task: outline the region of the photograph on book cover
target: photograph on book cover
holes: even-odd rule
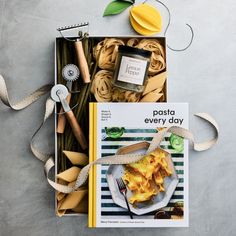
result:
[[[146,156],[140,162],[124,165],[98,165],[94,168],[93,175],[93,187],[92,191],[95,196],[91,206],[93,207],[93,222],[91,227],[188,227],[188,142],[175,134],[167,133],[159,145],[155,150],[148,154],[145,154],[147,150],[152,139],[156,133],[165,127],[169,127],[174,119],[180,124],[177,125],[188,129],[188,108],[187,104],[173,104],[144,104],[141,108],[133,104],[122,106],[118,104],[97,104],[93,112],[94,131],[93,135],[96,140],[94,147],[95,153],[94,158],[96,159],[114,155],[125,154],[144,154]],[[119,119],[123,116],[129,112],[129,118],[125,119]],[[153,119],[157,119],[155,123]]]

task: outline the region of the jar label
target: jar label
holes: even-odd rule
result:
[[[125,56],[122,56],[119,72],[117,80],[120,81],[138,85],[143,85],[144,80],[146,72],[147,65],[147,61],[139,59],[129,57]]]

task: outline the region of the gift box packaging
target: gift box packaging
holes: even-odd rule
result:
[[[83,50],[88,64],[91,79],[91,83],[84,83],[81,74],[76,81],[72,82],[71,93],[70,106],[78,122],[82,129],[88,144],[89,142],[89,102],[167,102],[167,85],[166,48],[166,41],[164,37],[142,37],[138,36],[132,37],[112,37],[90,36],[82,39]],[[81,148],[73,134],[71,127],[67,121],[63,133],[57,133],[58,125],[58,117],[63,116],[60,104],[58,102],[55,111],[55,174],[57,183],[72,186],[75,182],[77,176],[80,170],[88,161],[89,151]],[[123,45],[152,51],[152,55],[148,72],[148,78],[145,84],[145,91],[141,94],[137,94],[132,91],[126,91],[115,87],[111,81],[115,70],[115,63],[119,45]],[[84,187],[72,194],[56,193],[55,202],[56,214],[59,216],[71,216],[87,214],[88,202],[88,188]],[[62,38],[57,38],[55,44],[55,84],[69,85],[62,75],[62,70],[66,65],[71,64],[78,66],[78,61],[73,41]],[[66,170],[71,171],[67,176]]]

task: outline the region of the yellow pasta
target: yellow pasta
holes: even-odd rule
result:
[[[165,191],[164,184],[164,179],[172,174],[170,169],[166,160],[166,154],[161,149],[157,149],[145,157],[141,160],[135,163],[129,164],[126,165],[124,174],[122,178],[128,188],[133,194],[129,201],[132,204],[143,202],[150,200],[154,196],[161,192]]]
[[[131,191],[135,191],[137,190],[141,192],[143,192],[150,187],[150,183],[149,182],[145,177],[138,173],[134,171],[128,169],[127,168],[123,177],[124,182],[126,183],[128,187]]]
[[[132,196],[129,200],[130,203],[133,204],[137,202],[144,202],[151,199],[152,196],[156,195],[156,191],[153,189],[152,191],[143,193],[137,193]]]
[[[160,171],[158,171],[154,173],[153,176],[154,179],[156,184],[159,185],[163,184],[164,181],[163,176],[162,176]]]

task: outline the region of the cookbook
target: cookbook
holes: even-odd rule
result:
[[[106,164],[93,166],[89,174],[89,200],[88,227],[188,227],[189,216],[188,201],[188,141],[172,133],[166,133],[160,144],[152,152],[147,152],[148,147],[152,141],[153,137],[165,127],[176,126],[188,129],[188,104],[184,103],[144,103],[140,104],[134,103],[90,103],[89,111],[90,139],[90,154],[89,159],[90,163],[100,158],[116,155],[135,154],[142,154],[143,158],[140,161],[123,165],[117,164],[108,165]]]

